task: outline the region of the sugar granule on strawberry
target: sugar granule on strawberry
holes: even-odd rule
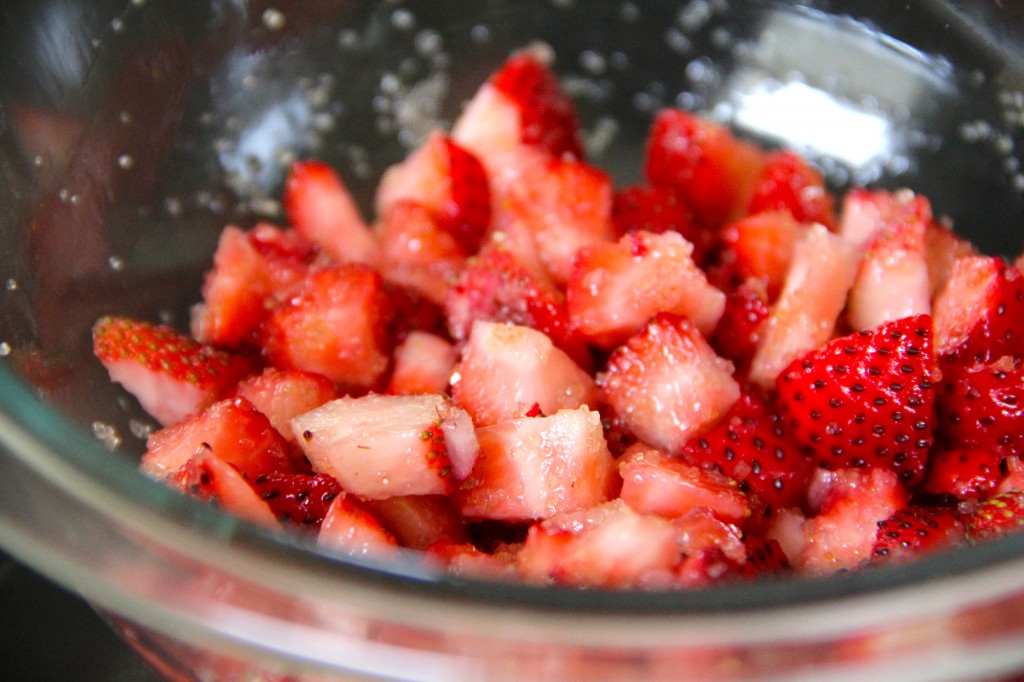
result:
[[[827,468],[880,466],[894,470],[907,486],[921,481],[934,436],[936,420],[931,317],[922,315],[886,323],[873,330],[836,339],[794,361],[777,379],[778,403],[796,438],[807,447],[818,464]]]

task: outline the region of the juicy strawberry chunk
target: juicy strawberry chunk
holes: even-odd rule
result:
[[[469,542],[453,542],[441,540],[433,544],[426,550],[429,558],[440,562],[449,573],[456,576],[471,576],[488,579],[512,578],[516,577],[515,567],[510,558],[499,555],[487,554]]]
[[[256,494],[242,474],[230,464],[213,455],[210,451],[200,448],[182,467],[178,475],[180,488],[184,492],[206,502],[215,504],[228,512],[259,525],[275,529],[280,528],[273,512],[264,500]]]
[[[1024,529],[1024,490],[1012,490],[995,496],[978,504],[964,520],[967,539],[972,542],[980,542],[993,540]]]
[[[458,357],[455,349],[451,343],[437,335],[422,331],[411,331],[395,350],[393,371],[386,392],[398,395],[409,395],[421,393],[442,393],[447,390],[452,372]]]
[[[798,569],[815,574],[829,574],[839,569],[853,569],[870,558],[877,539],[879,524],[907,505],[907,495],[894,472],[883,468],[862,469],[844,469],[833,472],[819,471],[827,488],[819,514],[803,523],[804,545],[799,558],[789,555]]]
[[[643,330],[613,352],[599,383],[603,399],[637,437],[670,453],[677,452],[688,439],[706,429],[723,415],[739,397],[741,391],[732,376],[732,364],[716,355],[693,324],[684,318],[663,313],[650,322]]]
[[[733,218],[744,209],[750,190],[763,165],[763,153],[752,145],[740,141],[725,128],[678,109],[665,109],[657,114],[648,139],[645,172],[648,181],[654,186],[666,186],[677,192],[701,225],[714,228]]]
[[[902,224],[911,223],[931,224],[933,216],[930,203],[926,198],[906,189],[893,192],[884,190],[853,189],[844,197],[842,213],[838,229],[843,238],[855,248],[861,250],[871,243],[881,231],[897,228]]]
[[[292,418],[315,408],[338,397],[333,384],[322,375],[294,370],[279,370],[275,368],[266,368],[261,374],[250,376],[238,384],[235,393],[251,402],[258,410],[268,417],[273,427],[287,439],[295,440],[288,424]]]
[[[710,334],[720,318],[725,305],[725,294],[711,285],[692,259],[693,246],[676,232],[657,234],[641,231],[628,234],[616,242],[585,247],[578,252],[573,272],[566,289],[566,304],[572,328],[588,340],[604,348],[611,348],[622,343],[637,332],[656,314],[664,312],[687,316],[703,334]]]
[[[300,293],[274,310],[263,324],[261,332],[265,357],[276,367],[318,373],[343,386],[365,389],[375,387],[389,366],[389,358],[385,330],[387,311],[382,281],[378,272],[361,265],[345,264],[317,271],[306,280]]]
[[[794,437],[811,452],[816,462],[827,468],[878,466],[894,470],[907,485],[917,484],[922,478],[936,423],[934,379],[935,373],[930,316],[916,316],[884,324],[870,332],[862,332],[836,339],[796,360],[780,375],[777,385],[780,412],[789,423]]]
[[[928,268],[930,287],[930,294],[933,300],[937,294],[945,288],[957,259],[977,255],[976,250],[970,242],[954,233],[948,224],[941,223],[934,220],[928,224],[925,235],[925,255]]]
[[[398,496],[375,500],[367,500],[362,503],[389,533],[393,535],[402,546],[424,550],[441,542],[458,543],[467,542],[467,532],[463,521],[451,497],[444,495],[415,495],[411,496]]]
[[[722,259],[736,281],[759,279],[764,281],[770,301],[778,297],[793,259],[795,246],[807,227],[796,221],[787,211],[768,211],[745,217],[726,226],[722,233],[723,250]]]
[[[666,232],[676,232],[695,245],[694,260],[699,263],[703,262],[706,236],[694,223],[689,210],[674,191],[667,187],[659,186],[633,185],[617,191],[613,198],[612,220],[618,235],[641,231],[659,234]]]
[[[376,264],[379,259],[379,247],[348,190],[332,168],[322,162],[304,161],[293,164],[285,184],[284,195],[285,212],[291,225],[301,234],[318,245],[337,261]]]
[[[1024,451],[1024,369],[1019,361],[1004,357],[987,364],[977,363],[966,366],[956,363],[944,363],[941,387],[937,398],[942,433],[953,446],[986,449],[1005,455]]]
[[[783,150],[769,154],[761,171],[754,183],[746,210],[747,214],[783,210],[788,211],[799,223],[819,223],[831,228],[835,222],[834,199],[825,186],[824,179],[818,171],[799,155],[791,151]]]
[[[754,536],[744,539],[747,550],[747,557],[737,573],[743,578],[756,578],[767,574],[782,573],[791,570],[791,564],[781,545],[777,540],[766,538],[762,536]]]
[[[152,434],[147,441],[147,450],[141,457],[140,470],[152,478],[172,483],[182,466],[198,453],[204,452],[231,466],[248,480],[276,471],[292,471],[288,443],[273,427],[267,418],[244,398],[236,398],[215,403],[202,412]]]
[[[714,471],[671,458],[657,449],[643,444],[638,444],[628,449],[618,461],[618,468],[623,482],[620,497],[632,508],[641,513],[658,515],[667,518],[676,518],[696,507],[707,507],[718,518],[731,523],[741,523],[750,513],[749,502],[734,481]]]
[[[946,287],[939,293],[934,306],[937,352],[942,356],[950,356],[981,361],[995,360],[1002,356],[1024,357],[1024,335],[1017,328],[1024,316],[1024,273],[997,257],[975,256],[962,258],[955,262]]]
[[[486,249],[478,259],[471,261],[463,271],[445,303],[449,329],[454,339],[461,341],[467,339],[476,320],[510,323],[533,328],[546,334],[555,344],[583,366],[589,366],[589,354],[581,339],[571,331],[564,301],[558,291],[548,283],[536,277],[509,252],[499,249]]]
[[[92,330],[93,352],[107,370],[112,380],[120,384],[137,399],[145,410],[163,425],[173,424],[199,411],[227,393],[252,367],[251,360],[201,344],[169,327],[118,317],[107,316],[97,321]]]
[[[391,556],[397,546],[397,540],[387,532],[375,517],[351,497],[341,493],[333,499],[320,527],[318,538],[318,546],[351,556],[366,557],[384,557]]]
[[[454,400],[468,412],[477,426],[491,425],[521,415],[533,406],[542,414],[552,414],[561,409],[574,409],[586,404],[595,407],[600,397],[592,378],[565,353],[553,345],[550,339],[541,332],[525,327],[479,321],[473,325],[470,337],[462,350],[462,357],[453,374],[452,395]]]
[[[926,476],[921,490],[938,495],[950,495],[960,499],[975,499],[988,497],[996,488],[1002,479],[1001,464],[1004,458],[997,452],[984,448],[952,448],[930,453]]]
[[[871,552],[873,561],[903,561],[915,558],[920,554],[947,548],[962,541],[964,537],[964,527],[956,510],[950,508],[910,506],[897,511],[889,518],[879,522],[876,540]]]
[[[450,493],[469,473],[477,454],[477,446],[469,416],[442,395],[392,396],[372,394],[358,398],[340,398],[292,420],[291,427],[315,471],[333,475],[347,492],[367,498],[376,499],[394,496]]]
[[[458,497],[462,514],[468,518],[520,521],[548,518],[558,513],[584,509],[606,501],[615,493],[618,483],[613,460],[603,436],[600,415],[584,407],[573,410],[561,410],[548,417],[519,417],[477,430],[480,452],[472,472],[462,485]]]
[[[378,215],[383,216],[398,202],[409,201],[419,204],[429,210],[443,231],[453,236],[463,254],[476,253],[490,224],[491,204],[488,176],[477,157],[440,132],[434,132],[421,147],[399,164],[388,169],[382,177],[377,191],[376,204]]]
[[[386,280],[412,289],[435,304],[442,305],[465,262],[465,256],[455,237],[442,229],[433,215],[424,206],[410,201],[401,200],[390,204],[382,215],[379,227],[382,249],[380,270]]]
[[[847,295],[856,271],[855,252],[840,238],[818,224],[809,228],[798,241],[783,289],[759,331],[760,341],[751,364],[749,375],[752,382],[766,389],[771,388],[780,372],[791,362],[805,353],[819,347],[832,337],[838,318],[846,303]]]
[[[276,471],[257,476],[249,482],[255,492],[267,504],[278,519],[307,528],[319,529],[333,500],[342,492],[339,483],[332,477],[323,473],[317,474],[291,473]]]
[[[735,363],[739,372],[744,372],[751,361],[761,338],[760,333],[761,325],[769,314],[768,295],[763,285],[755,279],[741,284],[727,294],[722,315],[710,339],[711,345],[719,354]]]
[[[763,398],[752,392],[745,392],[724,417],[711,429],[687,442],[682,451],[683,457],[688,461],[716,469],[739,484],[741,490],[755,497],[760,502],[754,507],[761,518],[771,517],[776,510],[800,505],[804,498],[813,467],[810,461],[784,431],[781,419],[772,412]]]
[[[740,531],[736,526],[717,519],[707,508],[696,507],[672,522],[679,535],[678,541],[682,560],[675,570],[677,586],[689,588],[705,586],[734,574],[747,557],[746,548],[742,540]]]

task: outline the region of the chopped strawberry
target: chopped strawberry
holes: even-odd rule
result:
[[[440,228],[446,233],[451,235],[462,252],[468,255],[476,252],[491,222],[491,202],[488,176],[477,157],[440,132],[434,132],[422,146],[398,165],[393,166],[383,174],[377,189],[376,206],[378,215],[383,216],[398,202],[409,201],[420,205],[430,211]]]
[[[676,518],[695,507],[707,507],[718,518],[731,523],[742,523],[750,513],[749,502],[735,481],[727,478],[716,471],[699,467],[671,457],[657,449],[643,444],[638,444],[628,449],[618,461],[618,467],[623,482],[620,497],[632,508],[638,512],[672,518]]]
[[[406,395],[421,393],[442,393],[447,390],[452,373],[458,357],[456,350],[450,342],[440,336],[423,331],[411,331],[396,348],[394,354],[394,366],[386,392],[391,394]]]
[[[936,427],[935,404],[935,364],[933,352],[931,318],[923,315],[886,323],[869,332],[862,332],[836,339],[794,361],[779,377],[777,384],[779,411],[791,426],[793,437],[810,450],[816,462],[826,468],[865,467],[884,467],[897,472],[904,483],[912,486],[921,480]]]
[[[791,564],[781,545],[777,540],[759,536],[752,536],[744,540],[747,550],[747,557],[737,573],[744,578],[755,578],[770,574],[782,573],[791,570]]]
[[[722,232],[722,252],[721,259],[735,281],[758,279],[764,282],[770,300],[776,300],[783,285],[793,259],[795,246],[808,227],[797,222],[787,211],[767,211],[747,216],[726,226]]]
[[[452,377],[452,398],[469,413],[477,426],[491,425],[523,414],[534,406],[542,414],[552,414],[561,409],[574,409],[583,405],[597,406],[599,395],[593,379],[564,352],[556,347],[545,334],[530,328],[506,324],[477,321],[462,351],[461,358]]]
[[[693,246],[677,232],[659,234],[640,231],[627,234],[614,243],[605,243],[582,248],[577,254],[574,269],[566,289],[566,305],[572,328],[592,343],[608,349],[619,345],[637,332],[656,314],[664,312],[687,316],[703,334],[709,335],[721,317],[726,295],[711,285],[692,259]]]
[[[449,330],[456,341],[468,340],[474,321],[479,320],[510,323],[533,328],[545,333],[555,344],[583,366],[589,367],[589,353],[582,341],[570,328],[564,301],[558,291],[547,282],[536,277],[509,252],[498,248],[488,248],[477,258],[469,262],[448,297],[446,307]]]
[[[956,362],[944,363],[941,386],[937,398],[942,435],[955,447],[986,449],[1003,456],[1024,451],[1024,369],[1020,362],[1005,356],[988,364],[976,363],[966,366]]]
[[[930,285],[930,294],[933,300],[937,294],[945,288],[957,259],[978,254],[970,242],[954,233],[948,224],[943,223],[933,220],[928,225],[925,235],[925,254]]]
[[[762,283],[756,280],[749,280],[742,283],[727,294],[722,315],[718,322],[710,339],[711,345],[720,355],[736,363],[738,372],[745,374],[760,341],[760,330],[762,324],[769,314],[768,295]]]
[[[511,579],[516,577],[516,570],[511,558],[502,555],[485,553],[471,543],[440,540],[429,546],[426,550],[429,559],[440,562],[447,572],[458,577],[468,576],[489,579]]]
[[[379,245],[368,227],[348,190],[333,169],[322,162],[303,161],[294,163],[285,184],[284,197],[285,213],[294,229],[319,246],[337,261],[376,264],[379,260]]]
[[[818,224],[807,229],[799,240],[782,291],[772,307],[769,316],[759,328],[760,340],[749,371],[750,380],[765,389],[770,388],[781,371],[791,362],[805,353],[819,347],[832,337],[840,314],[845,306],[848,292],[856,273],[856,256],[854,251],[839,237]]]
[[[833,472],[818,471],[824,478],[825,493],[820,512],[803,523],[804,545],[800,556],[789,555],[797,569],[814,574],[829,574],[840,569],[853,569],[870,559],[877,540],[879,524],[907,505],[907,494],[894,472],[881,468],[865,469],[843,469]]]
[[[317,544],[322,548],[337,551],[349,556],[366,557],[388,557],[393,555],[397,544],[396,539],[386,531],[376,518],[350,496],[341,493],[333,499],[320,527]]]
[[[465,256],[455,237],[442,229],[433,215],[423,205],[401,199],[389,205],[383,214],[379,226],[381,245],[381,273],[387,281],[412,289],[437,305],[442,305],[465,262]]]
[[[273,427],[267,418],[243,397],[216,402],[201,413],[151,434],[147,442],[147,451],[142,455],[140,470],[152,478],[173,484],[182,466],[199,452],[206,452],[228,464],[249,480],[276,471],[292,471],[288,443]]]
[[[893,192],[884,190],[854,189],[845,195],[838,231],[847,242],[857,250],[861,250],[868,246],[882,231],[897,229],[903,224],[922,223],[926,225],[932,222],[933,215],[930,203],[926,198],[906,189]]]
[[[944,507],[931,507],[909,506],[897,511],[887,519],[879,522],[876,540],[871,552],[873,561],[904,561],[912,559],[923,553],[932,552],[949,547],[964,541],[964,527],[957,510]]]
[[[179,483],[181,491],[207,502],[212,503],[237,516],[262,526],[275,529],[280,528],[274,513],[267,504],[251,487],[243,475],[229,463],[213,455],[211,451],[201,447],[182,467],[179,473]]]
[[[393,535],[402,546],[423,550],[442,542],[460,543],[467,542],[467,533],[465,525],[451,497],[444,495],[415,495],[411,496],[398,496],[374,500],[365,500],[363,504],[389,533]]]
[[[934,306],[937,353],[941,356],[951,356],[985,362],[1007,355],[1019,358],[1024,357],[1024,334],[1017,329],[1024,316],[1024,273],[997,257],[973,256],[956,259],[945,288],[937,296]]]
[[[694,260],[701,264],[705,255],[707,235],[694,224],[690,211],[672,189],[662,186],[632,185],[617,191],[613,198],[612,221],[619,236],[632,232],[642,231],[660,234],[666,232],[677,232],[694,245]]]
[[[978,504],[964,519],[967,539],[972,542],[980,542],[993,540],[1024,529],[1024,490],[1012,490],[995,496]]]
[[[564,94],[556,77],[550,70],[539,52],[524,50],[512,56],[475,95],[455,123],[452,134],[454,139],[475,153],[483,160],[492,157],[494,152],[511,149],[519,145],[526,145],[540,149],[555,157],[567,156],[582,157],[582,149],[578,137],[578,123],[573,102]]]
[[[1000,465],[1003,461],[1002,455],[987,448],[949,448],[931,452],[929,458],[926,476],[922,486],[922,491],[938,495],[950,495],[962,500],[984,498],[995,491],[1003,476]]]
[[[746,212],[751,215],[766,211],[788,211],[799,223],[818,223],[831,228],[835,223],[835,212],[834,199],[827,189],[821,174],[803,158],[792,151],[782,150],[769,154],[762,169],[753,186]]]
[[[772,412],[765,400],[756,392],[746,391],[726,415],[709,430],[687,442],[682,450],[682,456],[688,461],[718,470],[731,479],[739,483],[741,490],[753,496],[759,503],[753,506],[760,518],[769,518],[778,510],[802,504],[813,467],[809,458],[802,453],[784,430],[782,420]]]
[[[260,374],[250,376],[238,384],[235,394],[248,400],[261,412],[268,417],[273,427],[289,440],[295,440],[288,424],[292,418],[315,408],[338,397],[333,384],[322,375],[296,370],[279,370],[275,368],[267,368]]]
[[[661,313],[640,332],[612,353],[599,383],[604,401],[638,438],[670,453],[677,452],[689,438],[707,429],[723,415],[739,397],[741,391],[732,376],[733,365],[716,355],[693,324],[684,318]]]
[[[139,402],[145,410],[163,425],[173,424],[197,412],[229,392],[239,380],[251,370],[253,365],[249,359],[201,344],[169,327],[118,317],[107,316],[97,321],[92,330],[93,352],[107,370],[112,380],[123,385]]]
[[[763,166],[763,152],[752,145],[741,141],[725,128],[678,109],[664,109],[657,114],[648,139],[645,175],[651,185],[668,187],[677,192],[702,226],[714,228],[737,216],[744,209],[752,187]]]
[[[275,309],[263,324],[261,331],[264,353],[269,362],[276,367],[318,373],[343,386],[358,389],[375,388],[389,366],[389,358],[386,335],[387,309],[381,277],[377,272],[361,265],[342,264],[313,273],[305,282],[299,294]]]
[[[746,560],[747,552],[739,528],[716,518],[707,508],[697,506],[672,522],[677,533],[681,560],[675,570],[676,585],[686,588],[702,587],[733,575]]]
[[[469,473],[477,456],[477,446],[469,416],[443,395],[392,396],[371,394],[360,398],[340,398],[292,420],[291,427],[315,471],[333,475],[347,492],[372,499],[395,496],[450,493]]]
[[[561,410],[546,417],[519,417],[476,430],[480,449],[474,468],[459,490],[458,497],[462,514],[470,519],[490,519],[520,522],[548,518],[558,513],[580,510],[602,503],[616,493],[618,484],[613,460],[604,439],[599,415],[585,407],[573,410]]]
[[[412,332],[421,331],[437,334],[445,334],[445,312],[442,306],[429,299],[414,289],[385,279],[383,286],[387,316],[386,338],[396,343],[404,341]]]
[[[342,491],[340,486],[334,478],[326,474],[310,474],[277,471],[259,475],[248,482],[253,489],[268,506],[279,520],[307,528],[319,529],[324,518],[332,502]]]

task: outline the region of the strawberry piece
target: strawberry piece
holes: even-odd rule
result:
[[[227,462],[213,455],[211,451],[201,447],[181,468],[178,474],[180,490],[203,501],[214,504],[235,515],[264,527],[275,529],[280,528],[274,513],[263,499],[259,497],[250,486],[244,475]]]
[[[386,281],[411,289],[435,304],[442,305],[465,262],[465,256],[455,237],[442,229],[438,222],[428,209],[421,205],[410,201],[401,200],[388,205],[378,226],[382,247],[380,270]]]
[[[995,496],[978,504],[964,519],[967,539],[971,542],[981,542],[993,540],[1024,529],[1024,490],[1012,490]]]
[[[552,414],[561,409],[574,409],[585,404],[597,406],[599,395],[593,379],[565,353],[553,345],[550,339],[541,332],[525,327],[479,321],[473,325],[470,337],[462,350],[462,355],[453,375],[452,398],[471,415],[475,424],[481,426],[491,425],[521,415],[532,407],[542,414]]]
[[[510,323],[533,328],[544,333],[558,346],[584,367],[590,366],[589,352],[580,338],[571,331],[565,305],[559,292],[546,281],[537,277],[521,264],[511,252],[496,248],[485,250],[478,258],[467,265],[450,293],[445,306],[449,330],[456,341],[467,340],[475,320]]]
[[[762,324],[769,314],[768,295],[763,285],[756,280],[750,280],[739,285],[727,294],[722,315],[718,322],[710,339],[711,345],[721,356],[734,362],[737,366],[738,372],[743,373],[749,365],[760,341],[760,330]]]
[[[782,290],[768,317],[760,327],[760,342],[751,363],[749,374],[751,381],[765,389],[771,388],[780,372],[791,362],[805,353],[819,347],[832,337],[840,314],[845,307],[848,291],[853,282],[856,270],[856,256],[852,249],[839,237],[818,224],[805,230],[796,245],[791,265]]]
[[[391,557],[398,543],[394,537],[384,529],[378,520],[352,497],[342,493],[334,498],[321,524],[318,536],[318,546],[350,556],[363,557]]]
[[[801,156],[791,151],[783,150],[769,154],[761,171],[755,180],[747,206],[746,212],[751,215],[766,211],[788,211],[799,223],[819,223],[831,228],[835,223],[835,212],[834,199],[827,189],[822,175]]]
[[[772,412],[764,399],[757,393],[745,392],[724,417],[711,429],[687,442],[682,451],[682,456],[688,461],[718,470],[739,484],[741,490],[755,497],[759,503],[755,507],[758,520],[771,517],[776,510],[802,505],[813,467],[810,460],[784,432],[782,420]]]
[[[795,220],[787,211],[767,211],[745,217],[726,226],[722,232],[722,260],[734,279],[740,282],[758,278],[764,282],[770,300],[776,300],[783,285],[793,259],[796,244],[807,228]]]
[[[956,363],[944,363],[941,387],[937,398],[942,434],[955,447],[986,449],[1004,455],[1024,451],[1024,369],[1019,361],[1004,357],[988,364],[976,363],[967,366]]]
[[[737,526],[720,521],[704,507],[696,507],[673,521],[674,528],[680,534],[678,540],[682,560],[675,569],[676,586],[690,588],[706,586],[734,574],[747,557],[746,549]]]
[[[707,507],[719,519],[733,523],[741,523],[750,513],[750,504],[736,482],[711,469],[705,469],[670,457],[655,448],[641,444],[630,447],[618,461],[618,468],[623,482],[620,497],[632,508],[638,512],[671,518],[677,518],[695,507]]]
[[[804,542],[799,556],[786,552],[799,570],[817,575],[830,574],[840,569],[853,569],[870,559],[877,539],[879,523],[889,518],[898,510],[907,506],[907,494],[894,472],[881,468],[866,469],[842,469],[834,472],[820,471],[823,500],[818,514],[802,523]]]
[[[293,164],[284,187],[284,209],[290,224],[295,230],[320,247],[337,261],[376,264],[379,260],[379,245],[368,227],[348,190],[334,170],[324,163],[315,161],[303,161]]]
[[[994,492],[1002,479],[1001,465],[1003,458],[999,453],[985,448],[951,448],[932,452],[929,457],[926,476],[922,486],[923,491],[938,495],[950,495],[962,500],[984,498]]]
[[[769,574],[783,573],[791,570],[791,564],[781,545],[777,540],[759,536],[752,536],[744,540],[747,550],[747,558],[738,571],[739,576],[747,579],[756,578]]]
[[[409,395],[421,393],[443,393],[448,389],[449,381],[458,356],[455,349],[451,343],[437,335],[422,331],[411,331],[395,350],[393,371],[386,392],[397,395]]]
[[[809,450],[818,464],[827,468],[878,466],[894,470],[908,486],[921,481],[936,426],[933,352],[931,318],[921,315],[884,324],[870,332],[862,332],[836,339],[796,360],[780,375],[777,383],[779,411],[790,425],[794,437]]]
[[[838,231],[847,242],[857,250],[862,250],[873,241],[883,231],[898,228],[901,224],[912,223],[931,224],[933,217],[930,202],[924,197],[905,189],[894,192],[883,190],[853,189],[845,195]]]
[[[733,365],[716,355],[693,324],[684,318],[661,313],[639,333],[612,353],[599,383],[603,400],[636,436],[642,440],[670,453],[677,452],[689,438],[708,428],[728,410],[740,395],[740,390],[732,375]]]
[[[442,567],[450,574],[458,577],[469,576],[486,579],[512,579],[516,577],[516,570],[511,558],[501,555],[485,553],[469,542],[454,542],[441,540],[426,548],[428,558],[441,563]]]
[[[353,264],[343,264],[321,270],[310,275],[297,295],[274,310],[261,327],[264,355],[274,367],[318,373],[343,386],[359,389],[374,388],[388,368],[389,358],[386,335],[387,307],[380,275],[367,267]]]
[[[139,401],[140,405],[162,425],[170,425],[198,412],[229,392],[239,380],[251,370],[252,362],[248,359],[201,344],[169,327],[118,317],[107,316],[97,321],[92,330],[93,352],[107,370],[112,380],[120,384]]]
[[[592,343],[608,349],[619,345],[637,332],[656,314],[664,312],[687,316],[703,334],[710,334],[720,318],[725,305],[725,294],[711,285],[692,259],[693,246],[679,234],[673,232],[658,234],[640,231],[627,234],[616,242],[583,247],[577,254],[574,269],[566,288],[566,305],[572,328]]]
[[[905,561],[915,558],[923,553],[932,552],[950,547],[962,541],[964,537],[965,530],[957,511],[951,508],[910,506],[897,511],[888,518],[878,523],[877,537],[871,551],[872,561]]]
[[[604,440],[599,414],[584,407],[573,410],[561,410],[547,417],[520,417],[477,429],[480,451],[472,472],[459,490],[458,499],[462,515],[472,519],[490,519],[516,522],[547,518],[559,513],[583,509],[602,503],[615,493],[618,483],[613,460]]]
[[[1024,318],[1024,273],[996,257],[974,256],[957,259],[945,288],[939,293],[934,306],[936,337],[936,349],[939,355],[986,362],[1008,355],[1017,358],[1024,357],[1024,334],[1017,330],[1020,320]]]
[[[477,446],[469,416],[442,395],[393,396],[372,394],[358,398],[340,398],[292,420],[291,427],[314,470],[334,476],[348,493],[375,499],[401,495],[448,494],[468,475],[477,454]]]
[[[268,506],[279,520],[307,528],[319,529],[333,500],[342,492],[340,485],[333,477],[320,473],[316,474],[292,473],[277,471],[259,475],[249,482],[253,489]]]
[[[261,412],[268,417],[272,426],[288,440],[295,440],[289,426],[290,419],[322,405],[338,397],[333,384],[326,378],[318,374],[294,370],[279,370],[275,368],[266,368],[261,374],[250,376],[238,384],[235,394],[248,400]]]
[[[442,542],[453,543],[468,542],[466,527],[451,497],[444,495],[415,495],[413,496],[398,496],[375,500],[365,500],[363,504],[381,524],[402,546],[423,550]]]
[[[689,210],[674,191],[664,186],[632,185],[617,191],[613,197],[612,221],[618,235],[641,231],[659,234],[666,232],[676,232],[695,245],[694,260],[701,264],[705,254],[707,237],[694,223]]]
[[[141,457],[140,470],[152,478],[173,484],[181,468],[199,452],[206,452],[229,465],[248,480],[276,471],[292,471],[288,443],[273,427],[267,418],[243,397],[216,402],[201,413],[153,433],[147,441],[147,450]]]
[[[477,157],[440,132],[434,132],[421,147],[399,164],[388,169],[382,177],[377,191],[376,206],[378,215],[383,216],[398,202],[409,201],[421,205],[430,212],[441,229],[452,236],[463,254],[472,254],[478,250],[491,221],[491,202],[488,176]]]
[[[945,288],[957,259],[977,255],[976,250],[970,242],[954,233],[949,224],[933,221],[928,224],[925,235],[925,253],[932,300]]]
[[[685,205],[689,206],[698,223],[709,228],[715,228],[737,216],[744,208],[752,186],[763,166],[763,153],[753,145],[739,141],[725,128],[678,109],[664,109],[656,115],[647,143],[645,173],[650,185],[667,187],[678,193]]]

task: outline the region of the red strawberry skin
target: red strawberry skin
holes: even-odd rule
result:
[[[923,507],[911,506],[899,510],[887,519],[879,522],[876,540],[872,550],[872,560],[877,561],[887,561],[911,559],[922,553],[945,548],[962,541],[964,537],[964,527],[956,510],[942,507]]]
[[[926,475],[922,488],[924,492],[940,495],[951,495],[959,499],[975,499],[987,497],[999,484],[1003,476],[1001,465],[1003,458],[998,451],[994,451],[988,448],[957,448],[940,450],[930,454]]]
[[[931,318],[925,314],[886,323],[873,330],[836,339],[792,362],[777,379],[778,401],[781,413],[787,420],[796,439],[810,450],[816,463],[829,469],[882,466],[895,471],[905,485],[915,485],[923,476],[928,452],[934,440],[935,412],[934,365]]]
[[[724,309],[710,340],[712,345],[720,355],[733,361],[741,371],[747,367],[758,346],[762,322],[769,316],[768,295],[764,287],[756,279],[741,284],[727,294]]]
[[[278,519],[308,528],[319,529],[332,501],[342,492],[340,484],[328,474],[320,473],[310,475],[302,473],[290,473],[282,471],[275,471],[260,475],[251,480],[250,484],[261,499],[265,501]]]
[[[789,150],[772,153],[754,184],[746,212],[753,214],[768,210],[788,210],[799,223],[816,222],[831,227],[835,222],[835,212],[834,199],[827,190],[821,174],[799,155]]]
[[[643,231],[657,233],[672,231],[678,232],[695,245],[694,260],[700,264],[704,254],[703,242],[704,237],[694,223],[689,210],[677,194],[671,188],[660,186],[632,185],[616,192],[613,198],[612,218],[617,234],[622,235],[631,232]]]
[[[996,539],[1013,532],[1018,532],[1024,528],[1024,491],[1018,490],[1012,490],[1000,494],[978,505],[968,516],[965,521],[967,539],[972,542],[978,542]]]
[[[448,169],[451,186],[451,200],[441,209],[440,222],[441,226],[456,237],[457,241],[466,253],[476,253],[491,222],[491,201],[488,177],[484,168],[476,156],[450,139],[445,137],[444,142],[448,157]]]
[[[564,93],[554,74],[539,60],[527,51],[511,57],[492,78],[491,84],[519,107],[521,121],[521,138],[523,143],[546,151],[557,158],[565,155],[576,158],[582,158],[583,152],[578,136],[578,122],[574,104]]]
[[[1017,453],[1024,449],[1024,370],[1019,362],[1004,357],[992,363],[965,366],[955,363],[943,363],[943,378],[938,398],[941,429],[947,440],[955,447],[978,448],[998,451],[1004,454]]]

